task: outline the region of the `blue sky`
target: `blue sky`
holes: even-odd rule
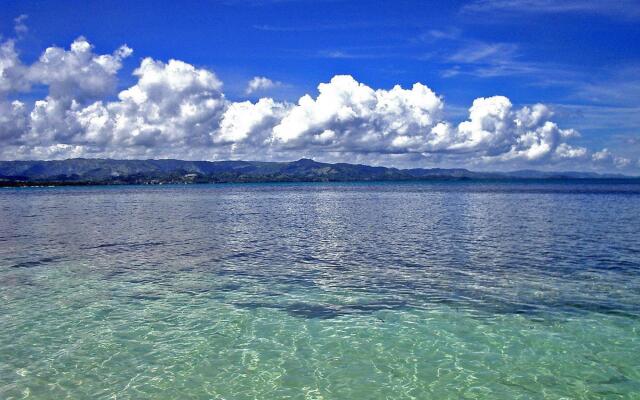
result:
[[[640,1],[550,1],[546,0],[444,1],[239,0],[211,1],[163,1],[4,1],[0,16],[3,39],[16,38],[15,46],[24,65],[35,63],[46,48],[56,46],[67,49],[81,35],[93,46],[94,54],[109,54],[125,43],[134,53],[123,59],[117,74],[116,89],[102,95],[102,101],[115,100],[118,92],[136,84],[140,78],[131,74],[146,56],[165,63],[171,58],[214,72],[223,85],[224,97],[230,101],[257,100],[267,96],[277,101],[295,103],[306,93],[316,99],[318,83],[330,81],[333,76],[345,74],[374,89],[391,89],[396,83],[407,89],[419,81],[443,98],[445,118],[454,125],[469,118],[468,109],[476,98],[500,95],[509,98],[514,108],[543,102],[554,112],[553,121],[562,128],[579,130],[580,136],[570,140],[573,147],[584,147],[593,154],[605,148],[617,157],[629,159],[625,168],[636,168],[640,152]],[[8,98],[29,102],[48,95],[48,85],[36,82],[28,89],[11,93]],[[274,84],[252,93],[246,92],[247,82],[254,77],[268,77]],[[16,16],[27,15],[24,32],[16,32]],[[459,161],[439,159],[446,164]]]

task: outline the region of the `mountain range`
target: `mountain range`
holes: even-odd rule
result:
[[[465,169],[420,168],[402,169],[343,163],[322,163],[307,158],[291,162],[227,161],[188,161],[168,159],[154,160],[133,160],[89,159],[79,158],[53,161],[0,161],[0,186],[70,185],[113,184],[211,183],[252,182],[318,182],[430,180],[439,179],[461,180],[496,179],[638,179],[620,175],[585,172],[548,172],[532,170],[526,170],[507,172],[476,172]]]

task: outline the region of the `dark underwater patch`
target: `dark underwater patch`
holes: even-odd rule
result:
[[[55,256],[53,257],[45,257],[35,260],[31,260],[18,263],[17,263],[13,265],[9,267],[11,268],[31,268],[36,267],[57,261],[63,258],[64,257],[59,257]]]
[[[385,301],[383,300],[375,302],[344,305],[326,304],[302,302],[288,303],[249,302],[244,302],[234,303],[235,306],[248,309],[267,308],[281,310],[286,312],[293,317],[309,319],[330,319],[348,315],[371,315],[378,311],[391,310],[395,310],[408,307],[408,303],[402,300],[393,299]]]

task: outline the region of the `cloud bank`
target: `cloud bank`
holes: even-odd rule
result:
[[[574,130],[560,127],[554,122],[552,109],[542,104],[516,108],[507,97],[496,96],[474,99],[465,122],[455,123],[444,119],[444,98],[420,82],[407,89],[397,85],[389,89],[374,89],[348,75],[336,75],[328,82],[318,84],[318,94],[305,94],[294,104],[265,97],[252,101],[230,101],[223,93],[223,85],[214,72],[177,60],[162,61],[144,57],[133,73],[138,82],[116,94],[118,73],[124,60],[133,53],[126,44],[109,54],[98,54],[85,38],[79,37],[68,48],[48,47],[32,65],[21,63],[14,40],[7,40],[0,45],[0,159],[54,159],[74,157],[217,159],[289,160],[304,156],[326,161],[354,161],[395,165],[431,165],[500,166],[577,164],[626,168],[633,161],[614,156],[606,149],[594,152],[570,143],[579,133]],[[249,82],[246,92],[250,94],[279,85],[265,77],[257,77]],[[47,97],[31,102],[20,100],[20,95],[32,91],[34,87],[46,87]]]

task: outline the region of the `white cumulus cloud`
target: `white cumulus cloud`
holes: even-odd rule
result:
[[[518,110],[514,110],[511,101],[502,95],[488,98],[479,98],[474,101],[472,106],[469,110],[469,120],[459,124],[456,137],[457,141],[451,144],[449,149],[476,152],[480,152],[485,159],[502,161],[519,159],[529,161],[548,160],[555,157],[564,158],[575,158],[584,156],[584,149],[571,147],[565,140],[578,136],[577,131],[570,129],[560,129],[555,122],[549,121],[553,114],[549,108],[542,104],[537,104],[531,107],[524,107]]]
[[[133,51],[124,44],[111,55],[98,55],[93,52],[93,47],[84,37],[80,37],[71,44],[69,51],[59,47],[48,47],[36,62],[28,68],[27,77],[28,81],[48,85],[51,97],[81,100],[89,98],[98,98],[112,92],[116,85],[116,76],[122,65],[122,60],[130,55]]]
[[[15,41],[10,39],[4,42],[0,43],[0,97],[6,96],[8,93],[21,90],[24,91],[28,90],[30,86],[29,83],[25,78],[26,67],[21,62],[15,47]]]
[[[282,82],[274,81],[266,77],[256,76],[249,81],[245,90],[245,94],[252,94],[258,92],[265,91],[282,85]]]
[[[601,166],[607,166],[612,165],[619,168],[624,168],[630,165],[633,162],[629,159],[624,157],[617,156],[612,153],[606,148],[603,149],[592,154],[592,158],[594,162]]]
[[[275,102],[272,98],[262,98],[257,103],[252,103],[248,101],[232,103],[229,105],[222,118],[220,129],[215,141],[222,143],[239,143],[249,139],[257,139],[256,144],[258,141],[263,145],[268,145],[268,141],[270,137],[270,132],[274,125],[278,123],[289,110],[290,106],[284,103]]]
[[[309,95],[303,96],[299,101],[273,130],[273,139],[275,143],[291,147],[324,147],[333,151],[374,152],[403,152],[421,148],[430,129],[441,117],[443,105],[442,99],[427,87],[419,83],[414,84],[411,89],[403,89],[398,85],[389,90],[375,90],[347,75],[334,76],[329,83],[323,83],[318,86],[319,94],[315,100]]]

